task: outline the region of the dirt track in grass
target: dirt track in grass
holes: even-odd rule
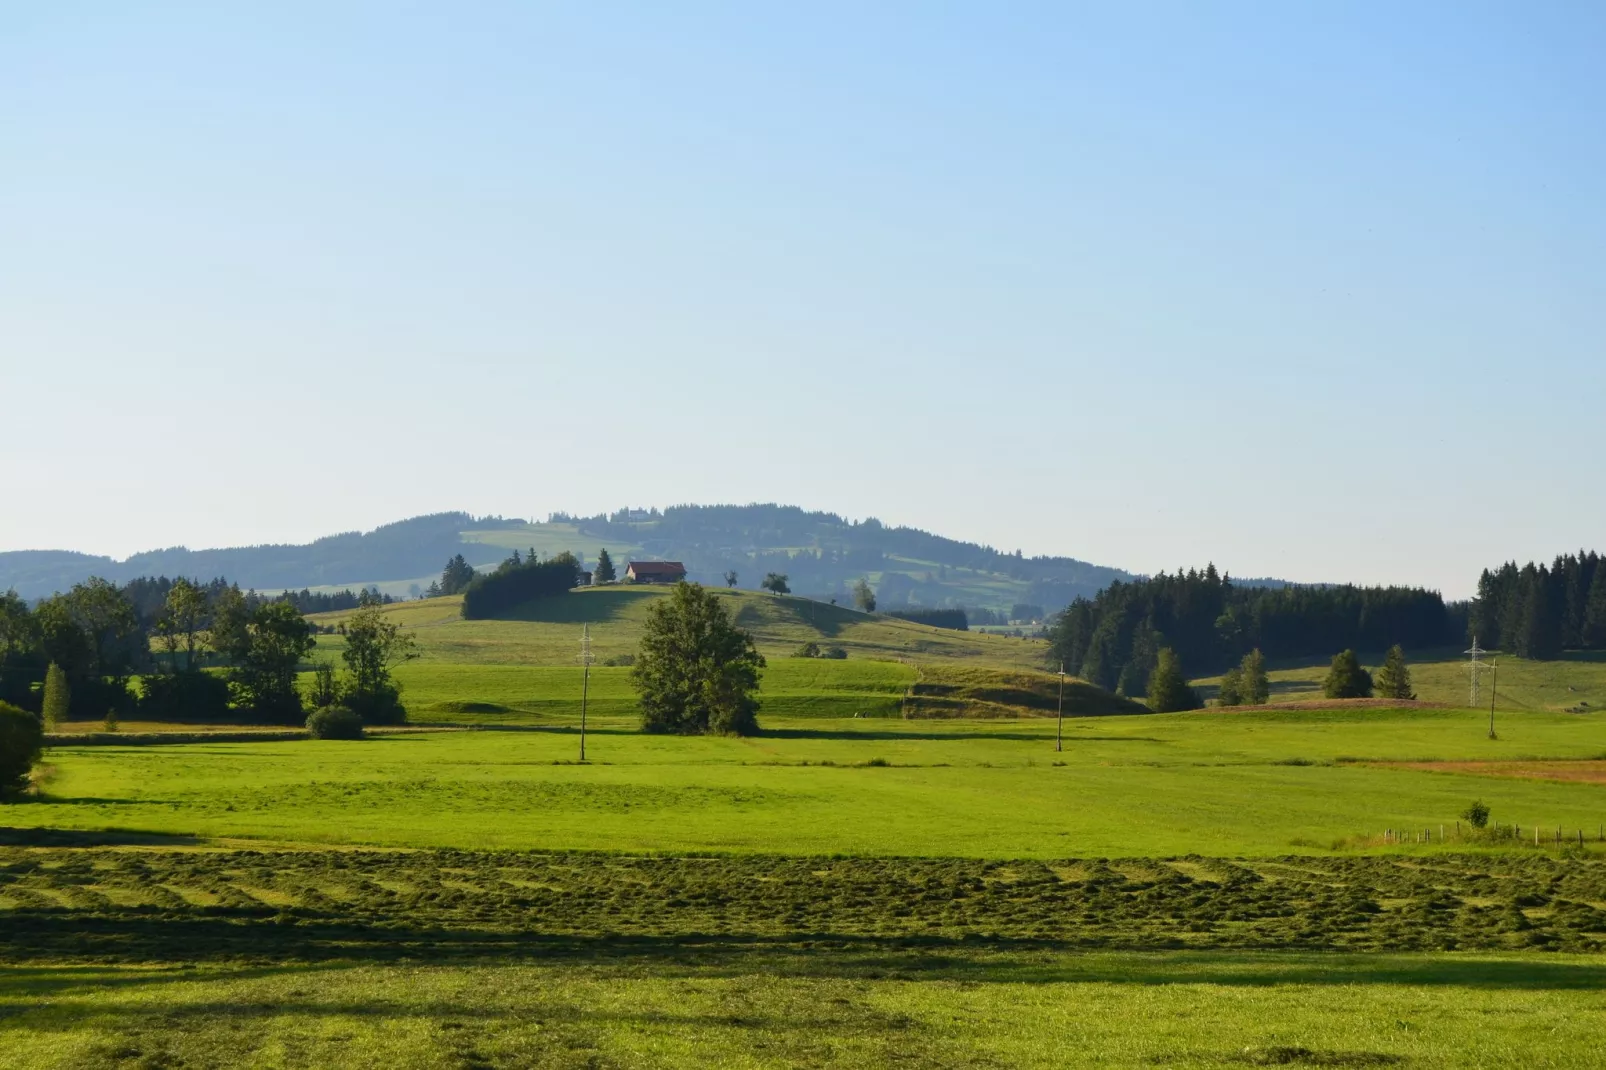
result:
[[[1389,768],[1404,768],[1422,771],[1453,773],[1503,778],[1606,784],[1606,760],[1540,760],[1536,761],[1447,761],[1370,763]]]

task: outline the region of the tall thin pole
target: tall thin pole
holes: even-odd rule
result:
[[[1056,751],[1061,752],[1063,748],[1063,699],[1065,678],[1064,665],[1062,660],[1059,670],[1059,694],[1057,712],[1056,737]]]
[[[589,670],[593,660],[589,635],[589,623],[583,625],[580,660],[583,666],[582,710],[580,733],[579,760],[583,762],[586,758],[585,751],[585,741],[587,717]]]
[[[1492,663],[1491,668],[1492,675],[1490,693],[1490,706],[1489,733],[1488,738],[1497,739],[1495,728],[1495,706],[1497,683],[1497,663]]]

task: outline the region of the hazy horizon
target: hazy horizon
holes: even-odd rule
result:
[[[448,13],[287,3],[271,10],[52,8],[10,13],[0,43],[0,119],[9,149],[0,176],[0,383],[9,433],[0,439],[0,550],[65,549],[123,557],[159,547],[296,543],[450,508],[525,518],[671,503],[773,501],[1146,573],[1213,562],[1236,575],[1427,586],[1465,598],[1482,568],[1606,545],[1606,495],[1599,493],[1606,377],[1605,11],[1589,4],[1144,7],[821,5],[786,12],[699,5],[592,10],[492,4]]]

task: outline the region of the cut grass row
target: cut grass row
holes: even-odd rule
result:
[[[1599,1021],[1603,958],[1557,950],[1598,947],[1604,933],[1602,865],[1540,858],[1339,859],[1006,861],[710,859],[416,852],[0,849],[1,1066],[199,1065],[484,1066],[890,1066],[1247,1065],[1587,1067],[1606,1057]],[[1455,954],[1401,953],[1421,946],[1462,948]]]

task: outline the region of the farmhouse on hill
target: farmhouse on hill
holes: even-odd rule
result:
[[[639,562],[631,561],[625,571],[625,581],[633,583],[678,583],[686,578],[686,569],[682,563],[663,561]]]

